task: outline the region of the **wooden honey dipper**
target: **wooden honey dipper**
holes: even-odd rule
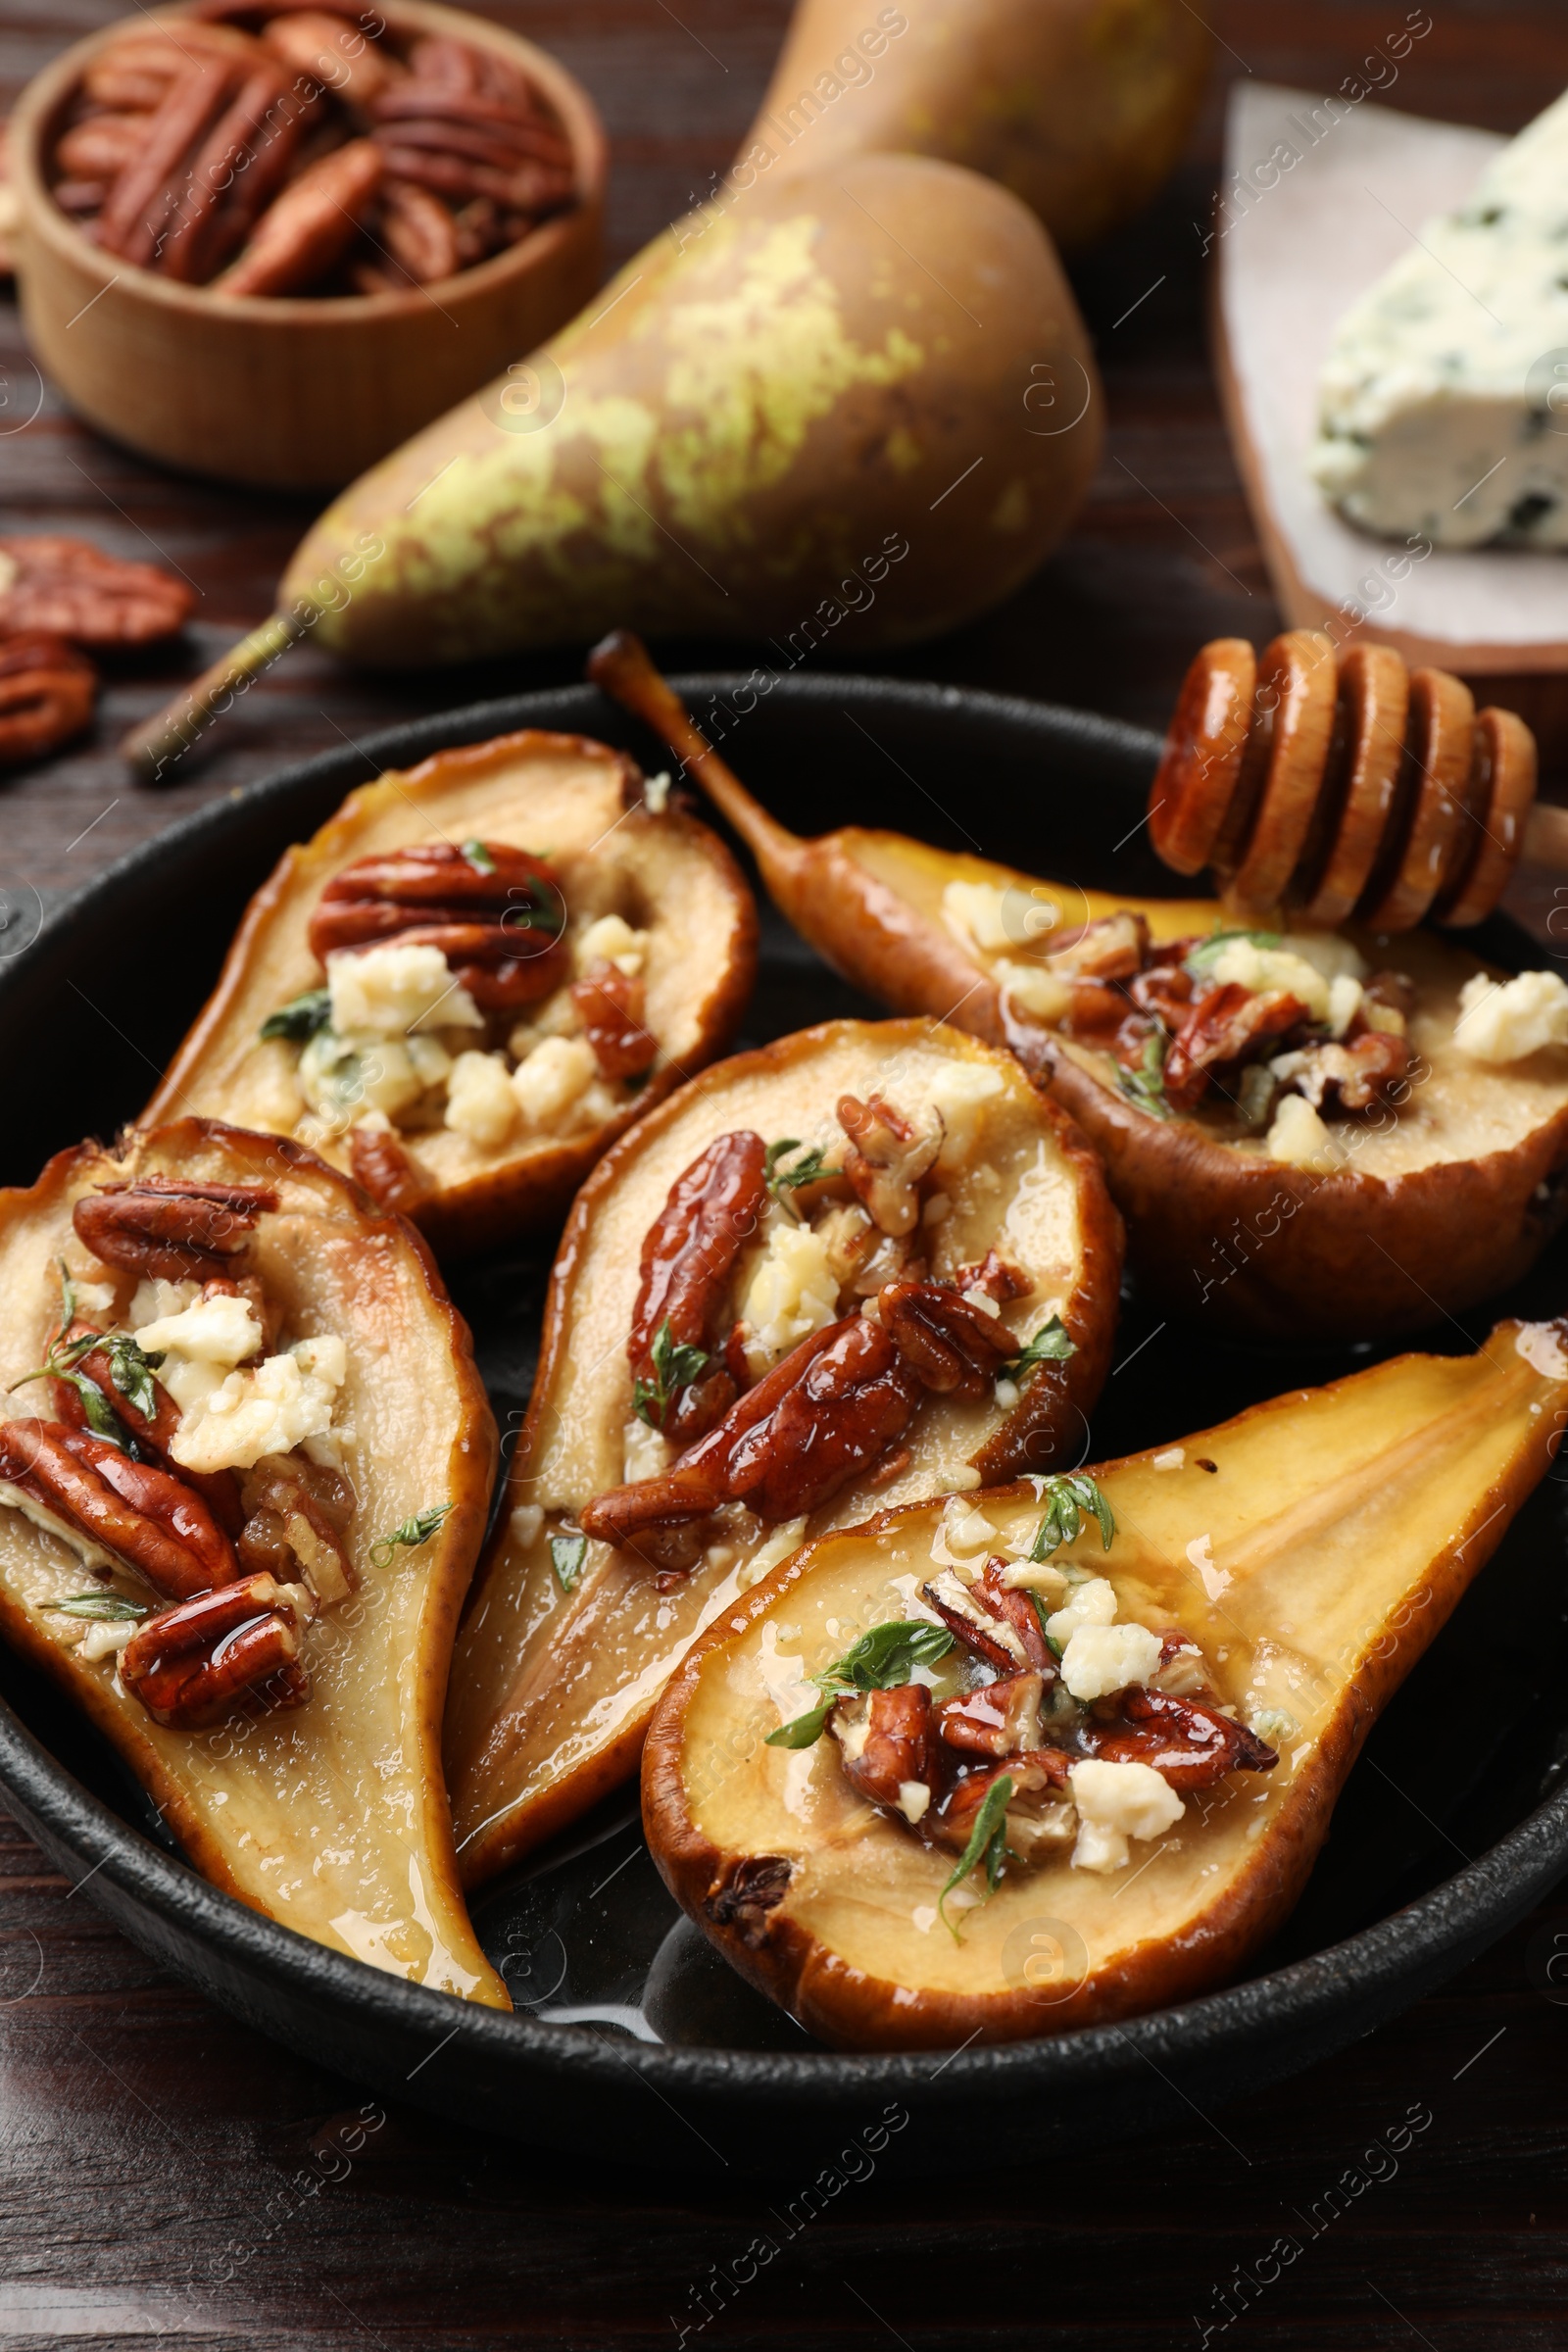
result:
[[[1181,875],[1212,867],[1229,909],[1257,919],[1286,906],[1306,924],[1333,928],[1353,916],[1382,933],[1409,929],[1428,915],[1448,927],[1475,924],[1495,907],[1521,856],[1568,872],[1568,810],[1536,803],[1537,754],[1532,731],[1516,713],[1493,707],[1476,712],[1472,694],[1459,679],[1436,667],[1411,670],[1393,648],[1361,644],[1337,659],[1331,639],[1319,631],[1294,630],[1278,636],[1258,657],[1243,639],[1221,638],[1202,647],[1187,673],[1150,797],[1151,835],[1158,857]]]

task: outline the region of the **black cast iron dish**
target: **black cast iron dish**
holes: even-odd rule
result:
[[[377,2090],[521,2137],[647,2163],[812,2177],[840,2140],[884,2116],[978,2123],[997,2165],[1039,2151],[1041,2117],[1070,2111],[1078,2136],[1102,2139],[1192,2115],[1345,2045],[1458,1969],[1528,1910],[1568,1868],[1568,1677],[1561,1587],[1563,1489],[1554,1475],[1527,1507],[1470,1595],[1374,1732],[1302,1904],[1256,1973],[1230,1990],[1127,2024],[956,2055],[830,2055],[738,1982],[674,1909],[644,1850],[631,1792],[476,1900],[475,1924],[519,2005],[514,2017],[468,2009],[316,1946],[209,1887],[159,1842],[145,1802],[84,1721],[13,1656],[0,1661],[0,1780],[35,1838],[133,1940],[248,2023]],[[528,724],[586,732],[629,747],[654,771],[664,761],[623,715],[588,687],[523,696],[418,722],[294,768],[183,821],[105,873],[0,968],[0,1054],[12,1074],[0,1180],[28,1183],[51,1152],[134,1114],[210,985],[245,899],[286,845],[311,833],[357,782],[443,748]],[[802,833],[855,819],[979,850],[1050,876],[1152,895],[1169,886],[1138,825],[1158,745],[1152,735],[1090,716],[956,689],[827,676],[784,680],[738,725],[722,711],[743,681],[722,673],[673,681],[753,784]],[[1295,1384],[1328,1379],[1373,1360],[1371,1350],[1245,1348],[1151,1318],[1131,1298],[1086,1459],[1176,1438]],[[456,1282],[503,1427],[514,1429],[526,1396],[549,1252],[516,1250],[460,1270]],[[745,1043],[864,1005],[765,914],[762,977]],[[1567,1243],[1540,1265],[1508,1308],[1544,1317],[1563,1308]],[[1414,1342],[1442,1350],[1472,1346],[1494,1320],[1492,1305]],[[1506,964],[1542,961],[1513,926],[1494,922],[1477,944]],[[884,2162],[913,2161],[925,2133],[898,2127]]]

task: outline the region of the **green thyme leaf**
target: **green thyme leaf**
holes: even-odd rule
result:
[[[73,1595],[58,1602],[41,1604],[47,1612],[66,1614],[79,1619],[112,1622],[138,1622],[153,1613],[153,1604],[134,1601],[122,1594],[100,1590]]]
[[[1155,1029],[1146,1039],[1141,1065],[1135,1070],[1118,1065],[1117,1076],[1121,1090],[1135,1105],[1152,1116],[1163,1119],[1175,1116],[1165,1097],[1163,1072],[1169,1042],[1162,1030]]]
[[[497,869],[495,859],[482,840],[476,839],[466,840],[462,846],[462,854],[466,861],[476,870],[484,874],[494,874]]]
[[[537,931],[553,937],[560,935],[565,926],[565,911],[558,893],[534,876],[510,886],[508,895],[512,903],[500,917],[501,927],[514,932]]]
[[[1281,934],[1240,928],[1219,929],[1188,954],[1183,967],[1192,978],[1199,979],[1207,977],[1226,947],[1235,942],[1246,941],[1263,950],[1277,950],[1281,945]]]
[[[550,1544],[554,1572],[563,1593],[569,1593],[575,1589],[586,1557],[587,1537],[580,1534],[551,1536]]]
[[[330,1026],[330,993],[325,987],[304,993],[269,1015],[261,1025],[259,1036],[264,1041],[280,1038],[303,1044]]]
[[[952,1649],[955,1639],[944,1626],[925,1620],[887,1621],[863,1633],[840,1659],[810,1678],[825,1693],[822,1703],[767,1736],[766,1743],[800,1749],[813,1744],[824,1730],[828,1714],[839,1697],[901,1686],[910,1681],[915,1665],[934,1665]]]
[[[74,1283],[66,1261],[60,1261],[62,1307],[60,1335],[64,1339],[76,1317],[76,1297]]]
[[[670,1319],[666,1316],[660,1328],[650,1352],[655,1379],[651,1383],[640,1377],[634,1383],[633,1412],[648,1425],[662,1430],[673,1393],[697,1380],[711,1360],[708,1350],[674,1341]]]
[[[78,1392],[89,1428],[93,1434],[123,1451],[129,1451],[128,1434],[115,1413],[104,1391],[93,1380],[78,1372],[71,1371],[62,1376]]]
[[[130,1334],[117,1332],[109,1335],[105,1344],[113,1385],[122,1398],[149,1421],[157,1419],[158,1403],[154,1375],[166,1360],[163,1351],[144,1351]]]
[[[1099,1524],[1102,1549],[1110,1548],[1115,1525],[1110,1505],[1093,1478],[1082,1474],[1049,1476],[1040,1483],[1041,1497],[1048,1509],[1039,1527],[1029,1556],[1036,1563],[1047,1561],[1061,1544],[1078,1537],[1087,1515]]]
[[[398,1547],[418,1548],[430,1540],[454,1506],[450,1502],[428,1507],[409,1518],[397,1528],[371,1544],[369,1557],[375,1566],[383,1568],[389,1566]]]
[[[1014,1380],[1042,1361],[1064,1360],[1077,1353],[1076,1346],[1069,1338],[1059,1315],[1054,1314],[1034,1335],[1017,1356],[1004,1367],[1004,1375]]]
[[[994,1892],[1001,1876],[1005,1854],[1005,1811],[1014,1789],[1010,1774],[1004,1774],[992,1785],[978,1810],[972,1832],[963,1852],[939,1896],[938,1911],[956,1941],[961,1940],[959,1933],[945,1916],[946,1899],[984,1857],[987,1880],[987,1894]]]
[[[102,1335],[94,1331],[81,1334],[74,1339],[57,1338],[42,1365],[30,1371],[14,1384],[12,1392],[39,1379],[70,1377],[73,1367],[99,1344]]]
[[[781,1192],[815,1182],[830,1171],[825,1165],[825,1152],[822,1147],[812,1147],[797,1164],[786,1171],[777,1164],[787,1153],[801,1150],[800,1139],[786,1138],[769,1145],[765,1154],[765,1180],[769,1191],[777,1198]]]

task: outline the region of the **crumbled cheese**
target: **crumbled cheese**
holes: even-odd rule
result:
[[[738,1580],[741,1590],[751,1590],[796,1551],[806,1540],[807,1516],[801,1516],[779,1525],[754,1554]]]
[[[509,1531],[514,1542],[524,1550],[531,1549],[538,1540],[543,1528],[545,1515],[543,1508],[535,1503],[515,1506],[509,1516]]]
[[[1067,1603],[1048,1619],[1046,1630],[1051,1641],[1059,1645],[1066,1645],[1081,1628],[1094,1625],[1108,1626],[1115,1621],[1117,1610],[1117,1597],[1113,1587],[1107,1579],[1091,1576],[1074,1590]]]
[[[1330,983],[1343,976],[1365,981],[1369,968],[1365,959],[1350,942],[1333,931],[1288,932],[1280,940],[1280,950],[1307,963]]]
[[[1158,1667],[1161,1645],[1161,1637],[1139,1624],[1081,1624],[1067,1642],[1060,1663],[1061,1679],[1072,1697],[1085,1702],[1119,1691],[1136,1683],[1146,1683]]]
[[[1174,1446],[1152,1456],[1152,1465],[1154,1470],[1162,1472],[1179,1470],[1185,1466],[1186,1455],[1184,1446]]]
[[[672,784],[671,774],[666,770],[645,780],[643,800],[645,808],[650,814],[658,816],[665,812]]]
[[[943,1514],[938,1541],[945,1544],[948,1553],[965,1555],[985,1550],[999,1542],[999,1530],[978,1507],[961,1502],[956,1497],[950,1497]],[[934,1546],[933,1557],[939,1556]]]
[[[1342,1163],[1344,1154],[1318,1112],[1299,1094],[1282,1096],[1264,1146],[1270,1157],[1282,1163],[1328,1173]]]
[[[385,1038],[403,1038],[415,1030],[442,1027],[484,1028],[484,1017],[466,989],[458,984],[441,949],[429,944],[404,944],[395,940],[365,950],[340,950],[325,958],[332,1029],[342,1037],[362,1032]]]
[[[632,1484],[663,1475],[673,1457],[671,1446],[662,1432],[634,1416],[623,1427],[623,1478],[625,1483]]]
[[[108,1317],[113,1313],[117,1293],[116,1285],[111,1281],[99,1281],[72,1272],[71,1274],[78,1314],[89,1320]]]
[[[1342,974],[1331,981],[1329,986],[1327,1019],[1332,1036],[1338,1039],[1346,1035],[1361,1006],[1364,993],[1360,980],[1348,974]]]
[[[942,917],[948,929],[966,946],[978,947],[984,952],[997,952],[1016,944],[1006,925],[1004,913],[1006,893],[1003,889],[990,884],[954,881],[945,886],[942,902]]]
[[[641,974],[646,955],[649,933],[635,929],[618,914],[612,913],[600,917],[586,928],[575,944],[574,956],[576,970],[581,974],[594,962],[608,959],[629,978]]]
[[[774,1225],[746,1294],[741,1318],[748,1328],[747,1356],[755,1375],[770,1367],[801,1341],[833,1322],[838,1316],[838,1282],[827,1238],[807,1226],[781,1220]]]
[[[1473,1058],[1501,1065],[1525,1057],[1547,1046],[1568,1044],[1568,986],[1557,973],[1540,970],[1524,972],[1500,985],[1484,972],[1474,974],[1460,992],[1460,1013],[1454,1030],[1454,1044]]]
[[[76,1656],[87,1662],[95,1662],[110,1654],[118,1654],[129,1642],[137,1630],[137,1622],[132,1620],[110,1621],[100,1620],[88,1624],[75,1647]]]
[[[1017,1383],[1006,1377],[1001,1377],[994,1382],[994,1396],[999,1409],[1004,1412],[1011,1412],[1020,1401],[1021,1391]]]
[[[911,1922],[919,1933],[928,1934],[937,1921],[938,1913],[934,1906],[918,1905],[912,1908],[910,1915]]]
[[[928,1808],[931,1798],[930,1788],[924,1782],[910,1780],[900,1784],[897,1800],[901,1812],[911,1826],[918,1824]]]
[[[1427,221],[1404,217],[1409,248],[1342,317],[1319,377],[1319,434],[1309,468],[1323,496],[1363,528],[1386,536],[1458,547],[1497,540],[1555,547],[1568,542],[1568,443],[1557,428],[1555,348],[1564,345],[1563,170],[1568,144],[1568,100],[1560,98],[1492,160],[1468,200],[1455,212]]]
[[[994,1318],[1000,1317],[1001,1310],[1000,1305],[984,1289],[972,1286],[964,1291],[961,1296],[965,1302],[980,1311]]]
[[[1079,1818],[1079,1837],[1071,1858],[1072,1866],[1106,1874],[1124,1867],[1129,1858],[1129,1838],[1148,1840],[1158,1837],[1182,1818],[1186,1806],[1160,1774],[1148,1764],[1088,1759],[1071,1767],[1068,1778]]]
[[[988,1063],[953,1060],[942,1065],[932,1073],[925,1091],[925,1105],[940,1116],[945,1131],[934,1166],[941,1172],[962,1169],[970,1155],[986,1103],[1004,1092],[1005,1082],[1001,1069]]]
[[[264,1345],[264,1331],[242,1295],[219,1294],[135,1329],[135,1342],[145,1352],[165,1354],[157,1378],[185,1416],[191,1413],[214,1393],[234,1367],[256,1354]]]
[[[413,1056],[414,1040],[401,1040],[367,1031],[340,1034],[331,1028],[320,1031],[303,1048],[298,1068],[299,1087],[304,1099],[320,1118],[341,1128],[368,1109],[391,1115],[416,1102],[427,1086]]]
[[[512,1075],[512,1091],[527,1124],[536,1127],[547,1126],[579,1101],[595,1078],[598,1066],[592,1048],[585,1038],[549,1037],[533,1048]]]
[[[1568,1356],[1564,1352],[1562,1328],[1556,1324],[1544,1322],[1526,1322],[1519,1326],[1515,1335],[1516,1352],[1545,1379],[1568,1380]]]
[[[1367,1026],[1373,1030],[1401,1037],[1407,1035],[1407,1022],[1405,1014],[1396,1006],[1384,1004],[1376,999],[1363,997],[1360,1009]]]
[[[862,1700],[858,1712],[847,1718],[842,1712],[833,1718],[832,1729],[839,1741],[844,1758],[848,1761],[858,1761],[862,1755],[869,1739],[871,1727],[868,1708]]]
[[[1228,941],[1213,959],[1210,972],[1215,983],[1239,985],[1253,992],[1284,992],[1300,1000],[1312,1021],[1323,1021],[1329,1017],[1329,983],[1311,961],[1282,947],[1278,949],[1261,948],[1249,938],[1239,937]]]
[[[517,1118],[518,1102],[503,1054],[473,1051],[460,1054],[451,1067],[444,1123],[448,1129],[461,1134],[481,1150],[493,1150],[505,1142]]]
[[[325,1335],[285,1353],[269,1357],[252,1369],[235,1371],[184,1415],[170,1447],[173,1461],[202,1474],[228,1468],[251,1468],[265,1454],[287,1453],[307,1440],[327,1435],[346,1364],[342,1343]]]
[[[136,1286],[124,1320],[133,1333],[150,1323],[178,1314],[201,1298],[203,1286],[192,1279],[175,1283],[161,1279],[143,1279]]]
[[[993,975],[1001,988],[1023,1009],[1053,1024],[1064,1019],[1072,1005],[1072,986],[1043,965],[1020,962],[1009,958],[999,958],[992,966]]]
[[[1067,1579],[1062,1570],[1052,1562],[1026,1560],[1010,1564],[1002,1573],[1001,1582],[1004,1588],[1027,1590],[1052,1595],[1054,1602],[1059,1603],[1069,1588]]]

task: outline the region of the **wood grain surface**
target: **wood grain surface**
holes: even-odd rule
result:
[[[635,2149],[532,2156],[365,2095],[291,2058],[164,1977],[0,1818],[0,2346],[190,2337],[212,2347],[976,2346],[1140,2352],[1221,2341],[1288,2352],[1568,2346],[1568,1901],[1523,1928],[1448,1987],[1308,2076],[1141,2145],[1073,2154],[1073,2118],[1041,2116],[1039,2164],[1002,2180],[976,2145],[933,2144],[921,2185],[845,2185],[717,2318],[711,2282],[768,2227],[769,2191],[694,2188],[635,2170]],[[1219,125],[1225,81],[1243,73],[1330,90],[1406,18],[1404,0],[1202,0],[1218,40],[1209,98],[1187,158],[1152,211],[1073,270],[1102,362],[1111,428],[1093,495],[1064,548],[1004,611],[940,644],[846,664],[980,683],[1162,724],[1177,681],[1199,640],[1221,631],[1261,639],[1277,624],[1217,408],[1205,345],[1202,244],[1219,176]],[[174,654],[114,664],[92,740],[0,786],[0,954],[21,946],[57,900],[129,846],[229,787],[379,725],[474,697],[575,676],[577,656],[406,680],[354,679],[307,651],[260,683],[217,740],[212,758],[157,794],[134,786],[112,746],[126,726],[270,609],[273,579],[309,515],[305,508],[161,474],[80,428],[38,378],[12,311],[0,306],[0,528],[77,530],[134,557],[155,556],[190,577],[201,598],[189,640]],[[788,16],[787,0],[536,0],[485,12],[547,44],[579,75],[603,108],[613,142],[611,257],[618,262],[710,182],[746,125]],[[1568,82],[1568,13],[1559,0],[1430,0],[1432,29],[1406,59],[1389,102],[1513,131]],[[0,0],[0,92],[6,99],[66,41],[121,13],[106,0]],[[1540,927],[1551,887],[1525,877],[1515,902]],[[1281,2236],[1298,2251],[1284,2265],[1269,2250]]]

